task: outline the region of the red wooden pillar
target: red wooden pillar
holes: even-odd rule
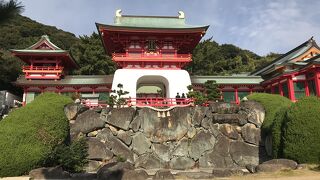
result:
[[[310,96],[310,90],[309,92],[308,82],[306,78],[304,82],[305,90],[305,94],[306,96]]]
[[[254,93],[253,92],[253,88],[251,86],[250,88],[250,94]]]
[[[235,89],[235,94],[236,104],[239,104],[240,103],[238,95],[238,87],[233,88]]]
[[[278,84],[279,92],[281,96],[284,96],[282,86],[279,80]]]
[[[293,78],[291,75],[288,79],[288,87],[289,99],[294,102],[296,101],[294,91]]]
[[[320,78],[319,80],[320,76],[320,72],[316,72],[315,75],[315,79],[316,93],[319,98],[320,96]]]

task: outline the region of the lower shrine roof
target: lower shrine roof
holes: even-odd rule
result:
[[[65,85],[69,86],[76,85],[84,85],[82,86],[89,85],[112,85],[113,75],[69,75],[71,76],[66,76],[62,79],[54,81],[55,80],[27,80],[24,76],[20,76],[14,84],[16,84],[20,86],[29,86],[27,85],[40,86],[44,85],[53,86],[58,86]]]
[[[191,80],[192,84],[202,84],[209,80],[213,80],[216,81],[217,84],[234,85],[242,84],[253,85],[257,85],[259,84],[264,80],[260,77],[262,76],[257,76],[239,75],[233,75],[231,76],[191,76]]]

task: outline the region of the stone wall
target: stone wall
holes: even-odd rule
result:
[[[70,121],[70,127],[71,140],[80,136],[84,136],[88,139],[89,149],[89,162],[88,171],[95,171],[103,164],[118,161],[128,161],[134,164],[136,168],[152,169],[167,168],[181,170],[196,168],[236,168],[251,165],[255,166],[262,162],[266,156],[261,140],[260,129],[265,113],[263,108],[260,104],[250,101],[242,103],[240,106],[223,103],[214,103],[207,107],[193,107],[175,108],[167,112],[159,112],[146,108],[138,109],[130,108],[112,109],[108,108],[102,109],[88,109],[75,104],[66,105],[65,111],[67,116]]]

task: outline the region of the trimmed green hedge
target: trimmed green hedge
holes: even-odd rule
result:
[[[69,126],[67,119],[64,113],[64,105],[73,102],[70,98],[53,93],[45,93],[40,95],[31,103],[10,113],[8,117],[0,121],[0,177],[9,176],[16,176],[24,174],[32,169],[43,165],[47,157],[52,153],[56,146],[64,142],[68,136]]]
[[[286,121],[286,117],[287,111],[289,108],[285,107],[280,108],[275,115],[275,118],[273,122],[271,130],[272,136],[272,157],[275,158],[282,158],[283,156],[283,131],[284,125]]]
[[[287,98],[279,95],[263,93],[254,93],[246,97],[250,100],[253,100],[258,102],[262,104],[264,106],[266,113],[265,119],[261,127],[263,134],[266,134],[271,133],[272,129],[272,127],[275,117],[276,113],[282,108],[287,108],[291,106],[292,102]]]
[[[300,163],[318,163],[320,155],[320,100],[316,97],[312,96],[310,97],[306,97],[301,99],[293,105],[290,108],[287,112],[287,117],[286,122],[284,128],[284,135],[283,139],[284,149],[283,148],[284,157],[290,159],[295,160]]]

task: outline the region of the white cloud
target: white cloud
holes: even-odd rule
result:
[[[245,26],[243,24],[231,27],[229,31],[233,36],[237,37],[237,43],[240,47],[249,49],[260,54],[265,54],[269,52],[279,52],[283,53],[290,50],[314,35],[317,36],[320,29],[320,24],[312,21],[310,17],[314,16],[317,7],[310,6],[309,2],[305,4],[298,3],[298,1],[287,1],[275,0],[264,5],[257,7],[252,11],[248,12],[250,18]]]

